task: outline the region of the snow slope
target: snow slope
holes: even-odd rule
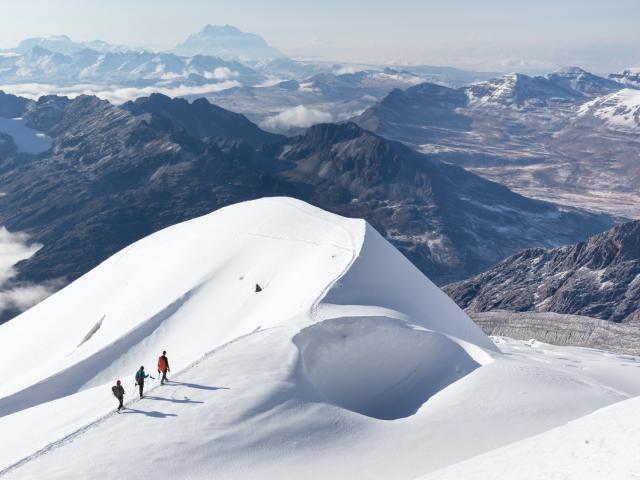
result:
[[[628,375],[627,363],[612,359],[605,375],[601,369],[567,368],[566,360],[503,354],[461,310],[364,221],[339,217],[293,199],[273,198],[239,204],[158,232],[126,248],[72,284],[0,328],[0,376],[0,431],[25,432],[0,449],[0,475],[9,478],[143,478],[152,471],[155,478],[325,478],[411,478],[543,431],[640,392]],[[145,400],[134,399],[133,374],[141,363],[153,373],[155,358],[166,348],[173,368],[170,385],[160,386],[151,380]],[[116,378],[123,378],[129,409],[116,416],[109,387]]]
[[[518,478],[530,480],[541,479],[563,479],[598,480],[606,478],[627,479],[640,479],[640,456],[638,452],[640,445],[640,421],[638,415],[640,407],[640,398],[635,398],[603,409],[563,426],[537,436],[491,452],[446,469],[424,476],[419,480],[440,480],[475,479],[510,480],[514,478],[514,472],[518,472]]]
[[[582,105],[577,113],[580,116],[590,115],[605,122],[607,125],[613,128],[621,128],[634,130],[640,126],[640,90],[627,88],[595,99]]]

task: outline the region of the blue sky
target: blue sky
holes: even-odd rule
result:
[[[483,70],[519,71],[545,71],[555,67],[577,64],[601,73],[633,65],[640,65],[640,0],[538,0],[534,1],[500,0],[315,0],[99,0],[0,0],[0,47],[13,46],[23,38],[64,33],[78,40],[104,39],[111,42],[156,48],[169,48],[206,24],[232,24],[244,30],[261,34],[273,45],[293,56],[349,61],[385,63],[415,63],[458,66]]]

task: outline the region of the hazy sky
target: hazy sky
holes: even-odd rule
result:
[[[640,0],[438,0],[121,0],[0,0],[0,47],[13,46],[25,37],[67,34],[76,40],[104,39],[110,42],[155,48],[171,47],[207,24],[230,24],[265,37],[270,44],[293,56],[362,62],[449,65],[482,70],[520,71],[543,71],[566,65],[579,65],[601,73],[640,64]]]

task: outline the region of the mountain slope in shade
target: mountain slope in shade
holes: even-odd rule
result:
[[[638,137],[635,133],[636,111],[635,90],[625,89],[623,85],[575,68],[570,68],[542,77],[531,77],[515,74],[457,89],[434,85],[412,87],[404,91],[396,90],[354,119],[356,123],[385,137],[404,142],[443,161],[459,165],[527,196],[597,211],[605,211],[628,219],[640,217],[640,204],[637,194],[640,177],[638,157]],[[443,103],[446,98],[458,100]]]
[[[640,221],[634,221],[623,224],[575,245],[550,250],[530,249],[505,260],[486,272],[467,280],[447,286],[445,290],[461,307],[476,311],[489,311],[495,309],[518,311],[553,312],[582,315],[618,322],[640,320]]]
[[[0,117],[10,119],[20,117],[23,115],[29,102],[27,99],[13,95],[7,94],[0,90]]]
[[[173,124],[178,128],[183,129],[190,135],[199,139],[220,138],[245,141],[255,146],[260,146],[280,140],[279,136],[263,131],[242,115],[224,109],[210,103],[205,99],[201,98],[190,103],[183,99],[172,99],[166,96],[158,94],[151,95],[125,104],[121,107],[137,116],[145,114],[156,115]]]
[[[560,86],[570,91],[575,91],[580,93],[587,97],[594,98],[614,92],[620,89],[620,84],[612,80],[595,75],[578,67],[569,67],[549,74],[545,77],[556,85]]]
[[[294,169],[282,173],[287,179],[313,186],[304,197],[311,202],[351,216],[363,216],[396,245],[422,270],[440,282],[466,271],[479,271],[509,251],[519,251],[524,243],[544,244],[551,241],[561,245],[578,232],[593,228],[599,229],[608,222],[604,217],[588,216],[590,220],[582,213],[562,210],[553,205],[528,199],[512,192],[500,185],[487,181],[460,168],[431,159],[395,142],[390,142],[350,123],[341,125],[328,124],[311,127],[305,135],[291,140],[280,155],[280,159],[293,165]]]
[[[0,430],[24,432],[0,450],[0,474],[5,478],[142,478],[150,471],[163,478],[411,478],[552,428],[640,391],[629,358],[609,358],[579,349],[560,355],[538,347],[516,354],[521,345],[501,343],[505,356],[460,309],[364,221],[339,217],[290,198],[272,198],[242,203],[163,230],[125,248],[75,282],[15,320],[0,326],[0,349],[7,360],[0,365]],[[166,349],[171,361],[170,383],[162,386],[148,379],[145,399],[136,398],[131,377],[142,363],[152,374],[159,352]],[[116,378],[122,379],[127,395],[127,409],[118,416],[110,388]],[[567,368],[574,362],[589,368]]]
[[[190,104],[157,95],[120,108],[91,96],[73,98],[47,97],[29,105],[25,118],[28,125],[52,138],[52,150],[31,161],[18,161],[17,153],[9,154],[0,166],[4,196],[0,206],[0,222],[12,231],[27,231],[43,248],[33,257],[17,266],[16,281],[37,282],[60,278],[72,281],[124,246],[156,230],[239,201],[274,195],[294,196],[340,214],[365,218],[438,284],[468,277],[529,246],[549,247],[579,241],[588,235],[611,227],[611,217],[564,209],[517,195],[502,186],[375,135],[352,124],[325,124],[310,128],[305,135],[288,139],[261,132],[242,118],[201,101]]]

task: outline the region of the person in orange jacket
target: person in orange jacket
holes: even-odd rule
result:
[[[163,351],[161,356],[159,357],[158,362],[158,374],[162,374],[161,383],[162,385],[166,381],[168,381],[166,377],[167,372],[170,372],[169,362],[167,357],[166,356],[166,351]]]

